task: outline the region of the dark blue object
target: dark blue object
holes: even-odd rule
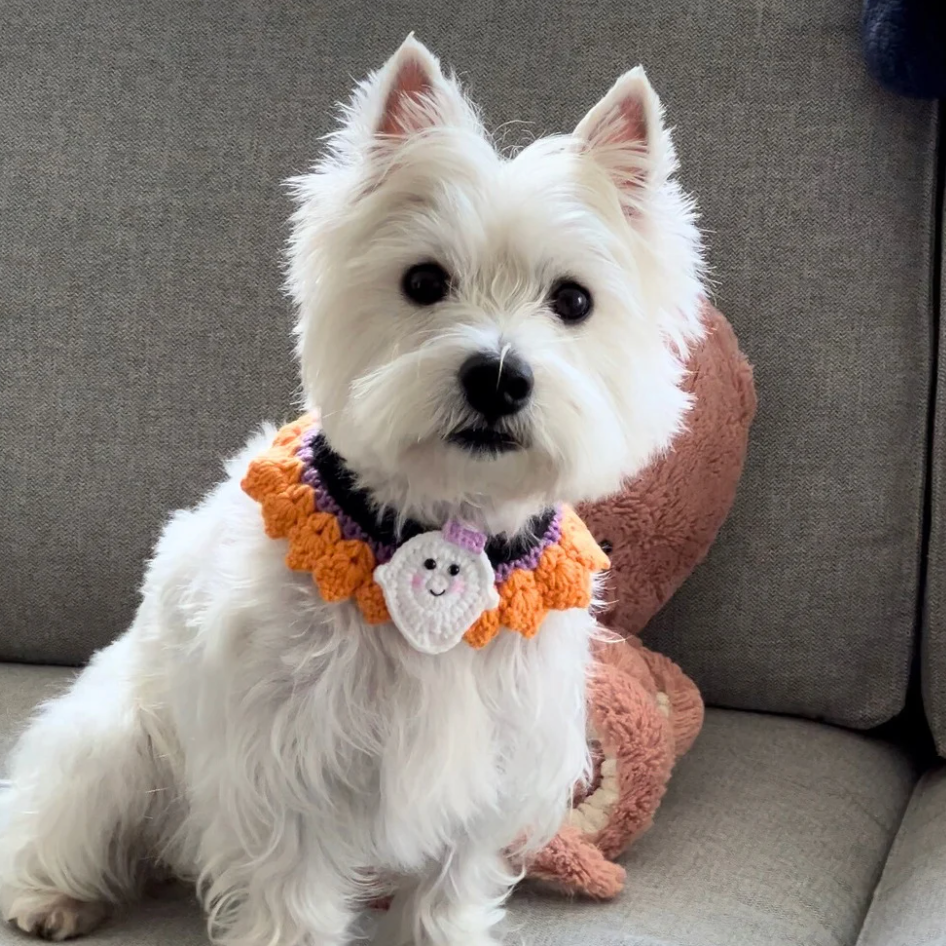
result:
[[[870,73],[887,89],[906,96],[924,98],[946,98],[946,0],[864,0],[862,30],[865,59]]]

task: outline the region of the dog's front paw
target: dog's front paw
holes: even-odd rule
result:
[[[101,903],[80,901],[63,894],[40,894],[29,892],[14,898],[5,914],[5,919],[23,932],[44,939],[58,942],[86,935],[98,927],[107,915],[107,907]]]
[[[384,915],[377,927],[374,940],[380,946],[502,946],[502,940],[494,936],[480,925],[475,928],[462,927],[451,921],[441,923],[436,914],[427,916],[424,923],[417,923],[412,916],[401,911],[395,906],[392,910]]]
[[[499,938],[487,933],[480,934],[461,935],[456,938],[443,941],[444,946],[503,946],[502,940]]]

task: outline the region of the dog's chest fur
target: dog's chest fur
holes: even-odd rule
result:
[[[435,656],[415,653],[392,626],[366,626],[354,604],[326,605],[308,578],[285,568],[283,543],[267,538],[260,529],[258,509],[230,479],[193,512],[177,517],[161,542],[145,589],[146,637],[143,658],[151,666],[148,701],[155,704],[181,754],[178,779],[186,782],[190,804],[183,832],[191,849],[231,792],[257,799],[261,845],[264,822],[275,815],[279,831],[311,836],[332,832],[331,846],[370,852],[370,868],[407,872],[441,855],[457,838],[473,836],[498,850],[531,831],[537,844],[556,831],[586,760],[584,686],[592,619],[585,611],[552,612],[534,640],[506,631],[480,651],[466,646]]]

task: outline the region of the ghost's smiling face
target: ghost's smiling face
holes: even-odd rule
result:
[[[454,598],[463,596],[466,590],[466,583],[463,564],[457,560],[459,556],[449,555],[445,558],[428,557],[422,561],[421,567],[414,571],[411,581],[411,588],[419,599],[418,603],[421,608],[431,604],[424,600],[425,595],[440,600],[445,604]]]
[[[375,570],[375,579],[381,586],[393,621],[412,646],[426,653],[440,653],[453,647],[484,611],[497,606],[499,602],[493,570],[485,553],[472,551],[447,541],[439,531],[419,535],[401,547],[390,561]]]

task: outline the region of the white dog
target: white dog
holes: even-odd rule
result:
[[[392,624],[370,624],[353,601],[328,602],[308,576],[286,566],[287,543],[264,533],[260,507],[240,489],[249,464],[274,438],[269,428],[228,464],[226,479],[195,509],[174,514],[148,567],[140,608],[129,631],[96,656],[68,693],[44,706],[15,749],[0,845],[0,907],[20,929],[57,940],[89,932],[114,904],[133,897],[154,867],[196,880],[208,911],[211,937],[226,946],[339,946],[349,942],[352,918],[381,877],[399,890],[378,936],[382,946],[488,946],[515,875],[502,852],[541,845],[557,830],[586,763],[584,689],[593,618],[585,607],[551,611],[533,637],[504,628],[485,646],[421,653]],[[324,439],[370,501],[400,528],[416,522],[431,530],[457,519],[495,541],[528,546],[545,509],[610,493],[666,447],[686,416],[682,358],[701,331],[702,257],[692,206],[672,178],[676,163],[658,99],[640,68],[626,73],[569,135],[538,140],[510,158],[497,153],[456,83],[421,44],[409,38],[386,65],[358,88],[322,161],[293,184],[297,199],[288,283],[298,308],[298,352],[307,403],[321,409]]]

